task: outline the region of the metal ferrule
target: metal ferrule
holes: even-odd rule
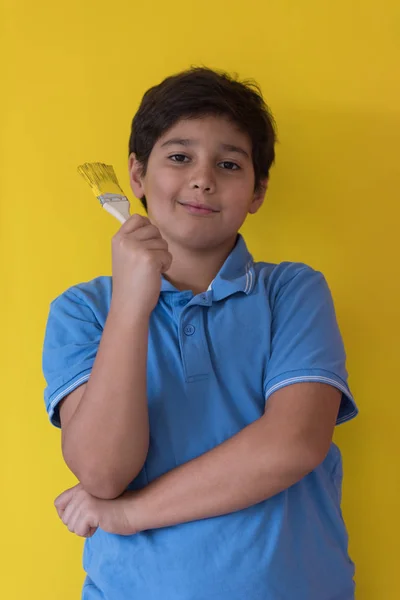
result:
[[[97,197],[101,204],[103,206],[105,202],[113,202],[128,201],[127,197],[121,194],[105,193]]]

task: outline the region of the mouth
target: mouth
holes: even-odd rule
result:
[[[215,209],[210,206],[204,204],[192,202],[191,203],[177,202],[182,206],[191,214],[204,215],[216,214],[221,211]]]

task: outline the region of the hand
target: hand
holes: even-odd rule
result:
[[[93,497],[89,493],[85,491],[82,485],[79,484],[65,491],[57,497],[54,503],[59,516],[64,524],[68,527],[69,531],[83,537],[91,537],[99,527],[106,532],[122,535],[132,535],[137,533],[129,522],[127,515],[127,495],[124,495],[114,500],[104,500]]]
[[[149,219],[136,214],[131,216],[121,227],[113,239],[112,246],[112,260],[113,286],[112,305],[124,311],[129,307],[150,314],[158,302],[161,286],[161,274],[167,271],[171,267],[172,257],[168,250],[168,244],[162,237],[157,227],[151,224]]]

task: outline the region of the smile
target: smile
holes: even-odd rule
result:
[[[208,206],[196,203],[186,203],[178,202],[181,206],[189,212],[189,213],[199,215],[208,215],[218,213],[219,211]]]

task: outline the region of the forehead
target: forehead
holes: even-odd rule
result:
[[[192,140],[201,144],[213,145],[218,146],[222,144],[240,145],[250,153],[251,151],[251,141],[249,135],[239,128],[239,126],[231,120],[222,116],[206,116],[199,118],[181,119],[165,132],[157,141],[156,145],[161,146],[170,139],[177,138]]]

